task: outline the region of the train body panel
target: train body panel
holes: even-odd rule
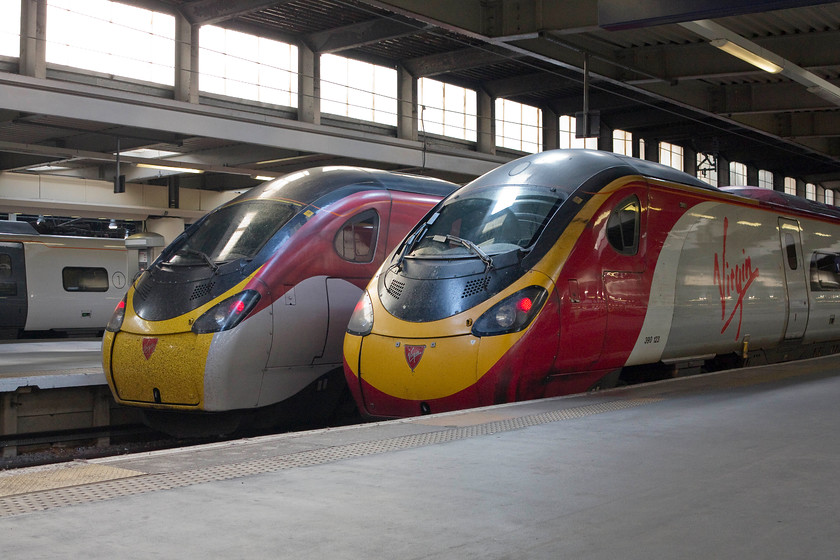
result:
[[[0,234],[0,324],[0,328],[20,329],[24,331],[71,331],[75,330],[102,331],[115,306],[125,293],[127,258],[123,240],[117,239],[37,235]]]
[[[103,364],[114,396],[121,404],[162,411],[236,413],[285,403],[306,393],[314,409],[323,394],[337,399],[336,382],[344,386],[341,346],[346,325],[361,292],[388,252],[428,210],[457,186],[429,178],[402,176],[379,171],[330,167],[300,171],[255,188],[208,214],[172,243],[128,291],[123,310],[118,310],[103,345]],[[174,348],[170,355],[146,357],[142,349],[154,342],[163,348]],[[300,421],[307,421],[305,404]]]
[[[600,152],[562,151],[529,156],[490,172],[443,201],[427,221],[418,225],[382,266],[350,320],[344,346],[345,374],[361,410],[371,416],[404,416],[564,394],[613,385],[619,378],[634,382],[649,375],[658,378],[755,360],[789,359],[823,351],[840,351],[840,329],[834,320],[840,309],[840,211],[743,188],[717,189],[662,166]],[[451,369],[439,357],[424,368],[431,344],[449,337],[471,339],[475,356],[462,352]],[[420,360],[388,348],[391,358],[385,360],[386,341],[427,347]],[[520,232],[508,242],[486,238],[488,229],[503,237],[500,224],[509,222],[511,212],[520,223],[503,229]],[[464,286],[460,301],[447,296]],[[543,211],[554,198],[560,201],[548,212]]]

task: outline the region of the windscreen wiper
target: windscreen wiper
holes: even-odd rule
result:
[[[182,254],[190,254],[195,255],[201,258],[213,271],[215,274],[218,270],[218,265],[205,253],[199,250],[194,249],[190,248],[182,248],[175,252],[175,255]],[[170,260],[163,263],[172,266],[179,266],[178,264],[174,263]]]
[[[406,255],[411,252],[414,246],[425,234],[430,226],[437,220],[439,213],[435,213],[414,234],[406,240],[400,253],[397,262],[389,267],[389,269],[394,268],[398,271]]]
[[[493,268],[493,262],[490,256],[489,256],[473,242],[469,240],[461,238],[454,235],[449,234],[445,235],[435,235],[430,238],[437,242],[443,243],[450,241],[460,244],[472,251],[480,258],[485,265],[485,272]]]

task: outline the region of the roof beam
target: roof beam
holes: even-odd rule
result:
[[[430,27],[411,22],[405,22],[387,18],[385,19],[374,19],[320,32],[312,33],[305,37],[304,41],[315,53],[333,53],[356,48],[385,41],[416,34]]]
[[[234,2],[229,0],[201,0],[184,4],[178,8],[183,16],[192,24],[198,24],[202,25],[213,24],[264,9],[287,3],[292,0],[238,0]]]
[[[450,72],[457,72],[498,63],[506,59],[513,60],[522,58],[522,56],[511,53],[509,50],[489,45],[478,47],[473,47],[410,59],[403,61],[403,66],[415,77],[428,77]]]

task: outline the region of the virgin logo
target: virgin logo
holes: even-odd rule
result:
[[[413,373],[419,363],[425,351],[426,345],[405,345],[404,348],[406,361]]]
[[[758,267],[753,268],[750,258],[742,248],[743,261],[733,267],[727,259],[727,240],[728,220],[725,216],[724,221],[723,250],[721,254],[715,253],[714,262],[714,283],[718,287],[720,296],[722,328],[721,335],[727,330],[737,314],[738,318],[738,325],[735,335],[735,340],[739,340],[743,316],[743,301],[746,293],[753,282],[759,275]],[[727,303],[734,302],[731,308],[727,309]]]
[[[142,350],[144,357],[148,360],[155,351],[158,340],[158,338],[143,338],[142,343]]]

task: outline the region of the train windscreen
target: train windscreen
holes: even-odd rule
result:
[[[466,187],[450,198],[426,223],[426,230],[420,229],[421,235],[407,257],[452,257],[473,255],[478,252],[490,255],[528,248],[535,242],[553,214],[565,198],[566,194],[557,189],[524,185]]]
[[[272,236],[299,211],[300,206],[289,202],[269,200],[246,200],[223,207],[209,215],[178,243],[174,245],[167,251],[170,255],[166,264],[188,266],[206,264],[214,265],[241,259],[252,259]]]

